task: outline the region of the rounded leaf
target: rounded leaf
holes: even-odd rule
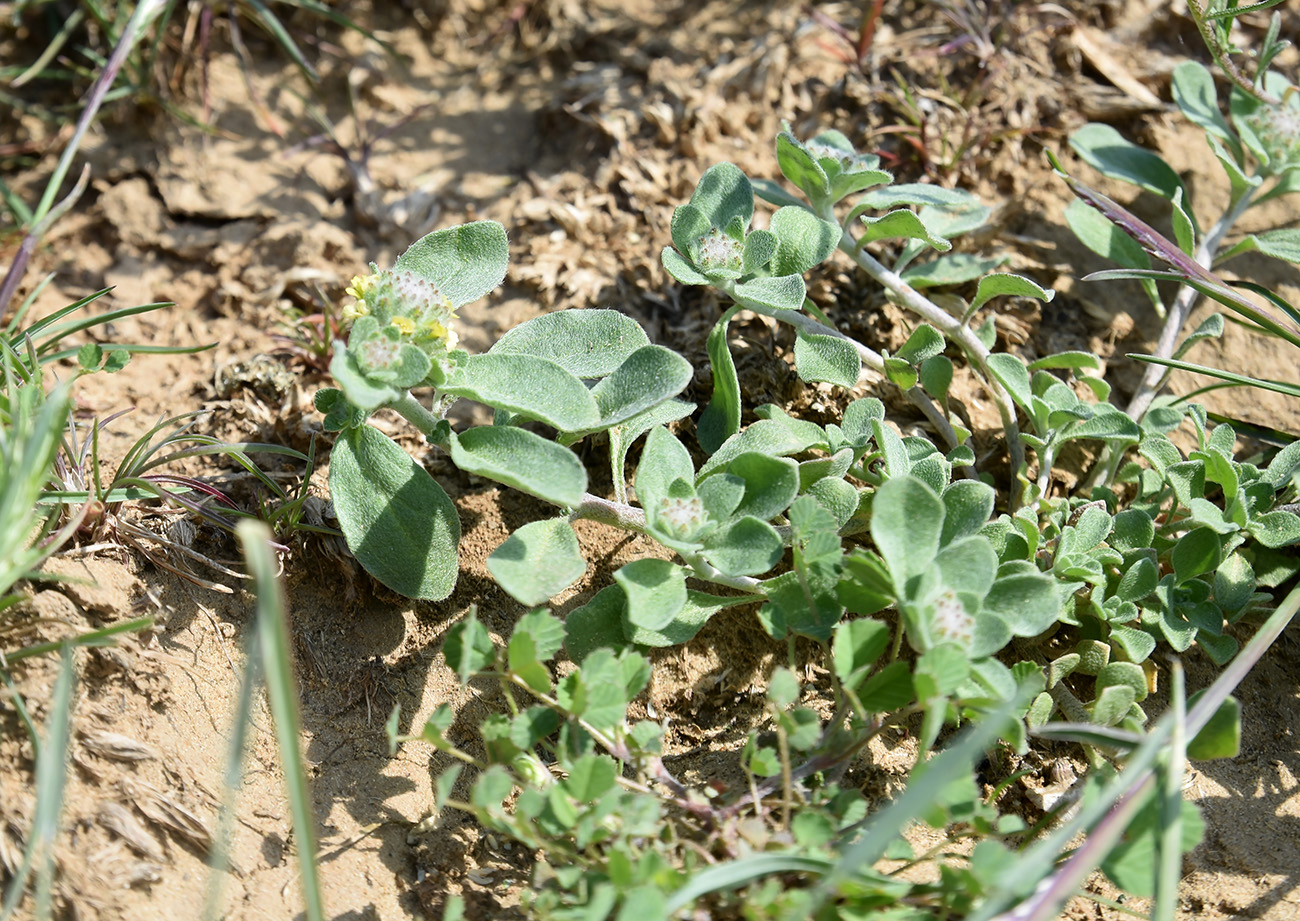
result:
[[[633,352],[649,344],[648,336],[637,322],[614,309],[573,309],[542,315],[509,329],[489,350],[489,354],[527,354],[555,362],[576,377],[588,379],[605,377],[622,364]]]
[[[329,481],[333,506],[350,549],[365,569],[386,586],[407,597],[439,601],[451,593],[457,578],[457,547],[461,530],[455,506],[440,485],[396,443],[370,425],[347,430],[335,445],[331,455]]]
[[[563,507],[573,507],[580,503],[587,486],[586,472],[580,460],[569,450],[528,430],[503,426],[478,426],[452,437],[450,454],[453,462],[462,470],[500,482]]]
[[[486,564],[489,571],[505,591],[522,604],[529,606],[542,605],[571,585],[585,573],[586,563],[581,553],[575,533],[565,517],[551,520],[531,522],[516,530],[488,557]]]
[[[508,245],[505,228],[496,221],[479,221],[431,233],[414,244],[395,262],[394,268],[411,271],[430,282],[457,307],[479,299],[499,285],[504,278],[508,263]]]
[[[598,425],[600,416],[597,404],[582,381],[556,362],[526,354],[488,354],[470,355],[440,388],[444,393],[470,398],[498,409],[504,409],[523,417],[540,421],[566,432],[588,430]]]

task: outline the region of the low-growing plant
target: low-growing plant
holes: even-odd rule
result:
[[[666,911],[685,905],[692,872],[733,854],[726,823],[780,794],[804,831],[847,848],[839,788],[809,779],[845,765],[881,727],[919,717],[917,779],[945,725],[973,721],[1018,750],[1058,713],[1075,725],[1099,771],[1114,738],[1136,739],[1147,719],[1141,704],[1155,682],[1157,644],[1183,651],[1195,643],[1222,663],[1238,648],[1225,628],[1272,601],[1266,590],[1295,570],[1274,551],[1300,540],[1300,518],[1291,509],[1300,451],[1288,449],[1266,465],[1236,460],[1231,426],[1210,427],[1198,406],[1185,411],[1197,431],[1197,448],[1185,458],[1163,433],[1182,420],[1163,415],[1145,428],[1111,404],[1094,355],[1067,352],[1031,363],[993,350],[992,321],[974,322],[995,296],[1052,297],[1028,278],[995,272],[1000,258],[951,253],[949,238],[981,226],[989,211],[967,193],[900,184],[835,131],[804,142],[785,131],[777,141],[777,163],[804,198],[764,181],[758,192],[778,207],[763,228],[753,228],[755,184],[731,163],[706,170],[689,203],[676,209],[663,265],[679,283],[712,287],[732,301],[707,337],[714,392],[693,428],[704,461],[670,428],[696,409],[678,398],[693,375],[684,358],[650,342],[634,320],[607,310],[567,310],[522,323],[480,356],[456,348],[455,309],[495,288],[507,268],[504,228],[486,221],[437,232],[420,240],[391,267],[353,280],[350,337],[335,344],[332,371],[341,388],[316,395],[327,429],[340,432],[331,461],[330,490],[345,537],[361,564],[388,587],[416,598],[444,599],[455,585],[459,524],[454,503],[418,461],[365,420],[375,410],[394,409],[461,469],[526,492],[560,508],[561,515],[521,526],[488,558],[489,571],[525,607],[543,605],[587,572],[571,522],[590,518],[652,537],[676,556],[633,560],[561,624],[539,609],[525,616],[503,651],[473,618],[453,629],[446,656],[464,679],[483,673],[536,698],[482,724],[483,758],[446,741],[450,710],[439,711],[420,737],[484,772],[469,799],[453,797],[454,775],[439,784],[438,802],[470,810],[483,822],[553,856],[558,894],[537,903],[560,918],[576,898],[599,916],[657,891]],[[686,643],[718,609],[758,602],[757,621],[773,639],[811,639],[834,664],[835,718],[826,723],[797,708],[798,682],[773,679],[777,748],[751,743],[741,755],[752,789],[724,805],[703,804],[662,769],[653,725],[626,723],[626,708],[649,674],[641,649]],[[817,424],[766,404],[747,425],[728,327],[742,309],[794,326],[794,368],[803,380],[855,387],[865,367],[908,395],[929,420],[935,438],[898,434],[874,396],[847,402],[837,423]],[[806,295],[803,274],[841,249],[922,319],[898,354],[879,353],[843,334]],[[1015,480],[1004,484],[1005,513],[989,476],[974,478],[970,432],[951,405],[949,343],[962,350],[1001,409]],[[1012,858],[994,839],[1010,832],[992,804],[963,790],[960,814],[982,839],[966,875],[924,892],[934,911],[961,911]],[[1053,496],[1051,474],[1062,446],[1081,439],[1109,447],[1112,457],[1086,495]],[[607,432],[614,498],[593,496],[572,444]],[[903,898],[871,869],[884,850],[833,877],[893,906]],[[493,408],[494,424],[454,430],[445,413],[462,396]],[[771,874],[831,872],[783,856],[764,871],[739,870],[731,885]],[[921,292],[974,282],[975,295],[950,313]],[[772,916],[807,907],[805,897],[770,888]],[[535,754],[542,750],[577,782],[550,783]],[[690,828],[651,834],[674,809]],[[634,477],[625,471],[629,445],[645,436]],[[579,671],[552,676],[561,647]],[[1027,444],[1038,462],[1034,477],[1020,453]],[[835,206],[854,196],[843,224]],[[629,793],[620,762],[638,779]]]

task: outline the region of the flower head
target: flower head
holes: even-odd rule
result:
[[[708,516],[704,509],[702,501],[697,497],[685,498],[666,497],[660,501],[658,512],[659,523],[667,533],[675,539],[688,540],[695,536],[707,521]]]
[[[736,240],[719,229],[715,227],[696,240],[694,258],[695,263],[704,271],[719,270],[739,271],[743,264],[743,243]]]
[[[836,163],[842,172],[853,172],[867,168],[867,163],[862,155],[824,143],[815,141],[807,141],[803,144],[817,161],[826,160],[831,160]]]
[[[969,647],[973,641],[974,618],[969,614],[960,598],[953,591],[946,591],[934,602],[934,612],[931,628],[932,637],[936,644],[948,642],[952,642],[964,647]]]
[[[354,321],[359,317],[369,315],[370,311],[367,301],[370,292],[379,281],[376,267],[372,266],[375,271],[367,275],[357,275],[352,278],[351,283],[345,290],[346,294],[354,299],[354,303],[344,306],[342,313],[343,319],[349,322]]]

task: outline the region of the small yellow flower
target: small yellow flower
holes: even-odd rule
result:
[[[416,327],[415,323],[409,318],[404,316],[393,317],[390,322],[401,334],[409,336],[414,334]]]
[[[372,274],[366,275],[357,275],[353,277],[349,286],[345,289],[345,293],[355,299],[355,303],[344,307],[342,313],[343,319],[348,322],[355,321],[358,317],[369,315],[370,309],[366,300],[378,279],[378,275]]]
[[[377,279],[377,276],[373,274],[367,275],[357,275],[353,277],[350,284],[345,290],[347,294],[359,300],[364,300],[369,289]]]

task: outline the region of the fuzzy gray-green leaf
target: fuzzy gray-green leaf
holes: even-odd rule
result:
[[[540,421],[566,432],[590,430],[599,425],[600,415],[599,408],[588,390],[578,378],[554,361],[525,354],[495,354],[470,355],[441,388],[445,393],[470,398],[498,409],[504,409],[523,417]]]
[[[758,575],[768,571],[780,561],[784,549],[779,534],[766,522],[752,516],[743,516],[706,538],[704,546],[704,557],[725,575],[732,576]]]
[[[792,274],[773,277],[761,277],[735,286],[734,295],[738,302],[752,308],[772,310],[797,310],[802,308],[806,292],[804,281],[801,275]]]
[[[686,604],[685,570],[666,560],[644,558],[630,562],[614,573],[615,582],[622,588],[627,600],[627,620],[634,626],[652,630],[660,629],[672,622]]]
[[[408,597],[432,600],[443,600],[455,586],[460,525],[455,506],[440,485],[395,442],[369,425],[345,431],[331,453],[330,478],[331,499],[349,547],[368,572],[389,588]]]
[[[835,336],[797,332],[795,347],[795,366],[800,379],[808,383],[825,382],[848,388],[855,387],[861,373],[861,360],[853,344],[848,340]]]
[[[876,490],[873,500],[870,530],[877,547],[887,564],[900,595],[906,594],[908,580],[927,570],[937,554],[944,516],[944,506],[939,497],[919,479],[904,475],[889,479]]]
[[[685,358],[662,346],[645,345],[633,352],[615,369],[590,391],[600,412],[599,428],[604,428],[622,422],[655,405],[664,402],[680,393],[693,377],[693,368]]]
[[[514,532],[487,558],[486,567],[505,591],[522,604],[528,606],[543,605],[585,574],[586,565],[573,530],[565,517],[550,520],[530,522]]]
[[[773,215],[769,226],[778,243],[772,270],[773,275],[802,275],[823,261],[835,250],[840,238],[840,228],[836,224],[822,220],[806,208],[798,207],[783,207]]]
[[[453,438],[450,451],[453,462],[462,470],[500,482],[563,507],[573,507],[580,503],[587,486],[586,472],[581,462],[571,451],[528,430],[502,426],[476,426]]]
[[[489,350],[490,354],[526,354],[553,361],[576,377],[585,379],[602,378],[614,371],[635,351],[649,344],[649,339],[639,324],[619,311],[607,309],[573,309],[542,315],[509,329]]]
[[[479,221],[431,233],[412,245],[395,263],[394,269],[411,271],[430,282],[457,307],[479,299],[499,285],[504,278],[508,262],[508,244],[504,226],[494,221]]]

